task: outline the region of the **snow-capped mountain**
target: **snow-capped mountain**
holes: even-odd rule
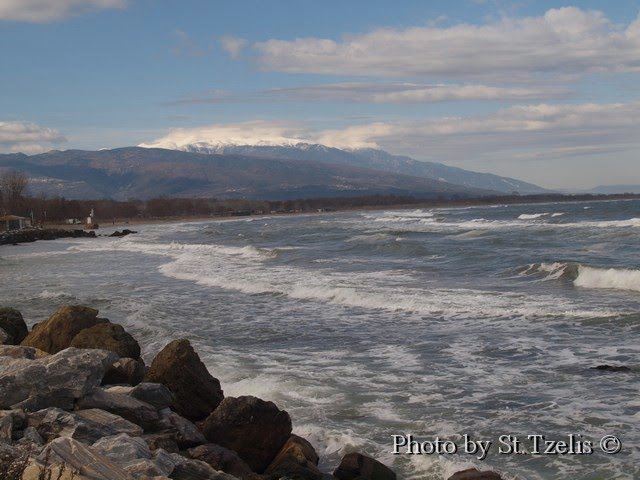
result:
[[[548,193],[548,191],[536,185],[519,180],[488,173],[479,173],[434,162],[419,161],[407,156],[394,155],[379,149],[340,149],[318,144],[309,143],[292,138],[277,138],[266,141],[251,139],[249,144],[241,144],[249,139],[237,138],[226,138],[215,142],[199,142],[175,144],[143,144],[139,146],[178,150],[195,153],[239,155],[263,158],[321,162],[353,166],[441,181],[472,188],[491,190],[507,194],[517,193],[522,194]]]

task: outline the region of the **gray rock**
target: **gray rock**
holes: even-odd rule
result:
[[[56,408],[49,408],[28,415],[27,423],[29,427],[34,427],[41,436],[48,442],[59,437],[71,438],[90,445],[104,437],[124,433],[133,436],[140,436],[143,432],[142,428],[120,417],[104,411],[96,409],[84,410],[72,413]]]
[[[237,480],[237,478],[223,472],[218,472],[205,462],[185,458],[177,454],[171,454],[172,459],[176,462],[176,464],[170,476],[171,479],[176,480]]]
[[[177,442],[175,438],[175,434],[171,432],[167,433],[156,433],[146,434],[142,436],[145,441],[151,450],[154,451],[160,449],[164,450],[170,453],[178,453],[180,449]]]
[[[23,358],[11,358],[6,362],[0,363],[0,408],[7,408],[25,402],[25,410],[33,410],[34,406],[41,407],[48,404],[55,405],[67,405],[75,400],[84,396],[99,385],[107,368],[117,360],[117,356],[111,352],[100,350],[82,350],[70,348],[56,354],[31,360]]]
[[[171,391],[164,385],[157,383],[144,382],[137,385],[129,392],[129,395],[141,401],[149,404],[160,410],[171,406],[175,399]]]
[[[224,472],[239,478],[243,478],[252,473],[251,468],[235,452],[215,444],[206,444],[188,450],[188,456],[192,459],[202,461],[208,464],[216,470]]]
[[[144,440],[139,437],[132,437],[124,433],[116,435],[102,438],[93,443],[92,448],[96,452],[109,458],[116,464],[123,466],[141,459],[150,459],[152,455],[151,451]]]
[[[13,430],[14,426],[13,417],[7,415],[0,418],[0,442],[11,443],[13,434]]]
[[[76,406],[79,409],[88,409],[95,408],[107,411],[120,416],[146,429],[156,424],[160,417],[156,408],[131,396],[115,394],[106,391],[100,388],[96,388],[88,395],[78,400]]]
[[[71,438],[57,438],[47,445],[43,452],[39,455],[38,460],[43,463],[47,457],[49,461],[64,464],[70,469],[79,472],[81,478],[85,478],[93,480],[133,480],[133,477],[109,459],[98,453],[89,447]]]
[[[44,441],[42,437],[34,427],[27,427],[24,431],[21,441],[26,442],[40,446],[44,444]]]
[[[184,449],[200,445],[206,443],[205,437],[192,422],[172,411],[168,409],[160,411],[161,417],[152,430],[153,433],[170,433],[180,448]]]

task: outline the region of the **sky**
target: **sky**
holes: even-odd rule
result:
[[[138,145],[178,148],[190,142],[313,142],[341,148],[377,148],[423,160],[519,178],[548,188],[583,189],[606,184],[640,184],[640,0],[562,2],[548,1],[448,0],[344,1],[276,0],[0,0],[0,151],[33,154],[50,150],[111,148]]]

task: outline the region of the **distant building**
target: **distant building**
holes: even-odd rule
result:
[[[5,231],[18,230],[23,229],[30,225],[28,218],[12,215],[6,215],[1,217],[0,218],[0,231]]]

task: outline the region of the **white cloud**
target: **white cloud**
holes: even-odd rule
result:
[[[230,36],[222,36],[220,39],[223,49],[229,54],[232,59],[236,59],[240,58],[243,50],[246,46],[248,44],[247,40],[238,37]]]
[[[127,5],[127,0],[2,0],[0,3],[0,20],[40,23],[46,23],[60,20],[72,16],[81,14],[91,10],[106,9],[124,9]]]
[[[350,126],[342,129],[314,130],[300,123],[259,121],[229,124],[217,124],[199,128],[173,129],[165,136],[140,146],[176,149],[198,143],[216,145],[232,144],[247,145],[262,145],[308,143],[318,143],[339,148],[382,148],[394,153],[410,154],[418,158],[460,162],[467,158],[492,158],[498,154],[514,160],[555,154],[566,156],[633,148],[639,148],[640,102],[623,104],[580,104],[557,105],[541,104],[514,106],[499,110],[486,116],[447,117],[394,122],[379,122]]]
[[[316,38],[301,38],[291,41],[273,39],[255,44],[260,65],[263,69],[293,73],[305,73],[380,76],[421,76],[471,78],[491,77],[504,81],[507,74],[509,81],[528,80],[537,75],[560,74],[581,74],[587,72],[640,71],[640,18],[622,29],[608,20],[601,12],[572,7],[549,10],[540,17],[508,18],[482,25],[463,24],[441,27],[432,25],[402,29],[380,28],[364,34],[346,36],[339,40]]]
[[[57,130],[40,126],[33,123],[25,122],[0,122],[0,150],[7,152],[39,153],[48,150],[47,145],[57,144],[65,142],[66,138]]]

